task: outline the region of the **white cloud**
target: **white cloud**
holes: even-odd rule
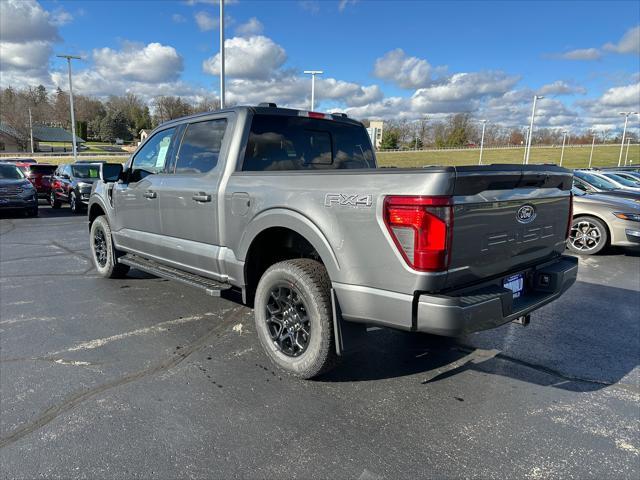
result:
[[[200,31],[209,31],[218,28],[219,24],[219,19],[215,17],[211,16],[212,15],[205,11],[198,11],[194,16],[197,25]]]
[[[573,86],[564,81],[559,80],[552,83],[545,85],[538,89],[537,94],[542,95],[569,95],[578,93],[579,94],[585,94],[587,90],[583,87],[579,86]]]
[[[567,60],[588,61],[599,60],[602,56],[600,51],[596,48],[586,48],[584,49],[577,49],[558,54],[551,56],[554,58]]]
[[[374,66],[374,76],[381,79],[395,83],[400,87],[409,89],[427,86],[431,83],[432,67],[426,60],[415,57],[408,57],[402,49],[399,48],[388,52],[382,57],[376,59]]]
[[[603,49],[612,52],[622,54],[640,54],[640,25],[627,31],[620,41],[616,44],[608,43],[603,46]]]
[[[352,5],[356,4],[358,0],[339,0],[338,9],[341,13],[342,12],[347,8],[347,6],[351,4]]]
[[[106,79],[119,79],[137,81],[150,83],[172,81],[178,78],[183,68],[183,59],[173,47],[155,43],[144,45],[132,43],[125,43],[124,48],[118,51],[107,47],[93,51],[94,69]]]
[[[49,59],[53,52],[53,44],[60,41],[57,27],[54,23],[55,19],[34,0],[6,0],[0,3],[0,84],[5,85],[14,85],[39,83],[50,84],[49,67]]]
[[[182,15],[178,13],[174,13],[171,18],[174,23],[184,23],[186,22],[186,18]]]
[[[256,17],[252,17],[245,23],[239,25],[236,29],[236,33],[241,36],[245,36],[245,37],[258,35],[262,33],[264,29],[263,25]]]
[[[637,110],[640,103],[640,83],[623,86],[610,88],[601,97],[600,102],[604,105],[614,107],[630,107]]]
[[[225,41],[225,71],[228,76],[249,79],[266,79],[272,76],[273,72],[284,64],[287,58],[285,51],[282,47],[266,36],[254,36],[249,38],[235,37]],[[203,70],[213,75],[219,75],[220,67],[220,58],[219,53],[203,61]]]
[[[51,23],[56,26],[63,26],[72,22],[73,18],[72,14],[68,12],[61,7],[51,12]]]

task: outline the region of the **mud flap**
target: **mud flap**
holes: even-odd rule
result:
[[[366,333],[366,324],[345,321],[342,317],[340,308],[336,294],[332,287],[331,292],[332,313],[336,352],[339,357],[353,349],[358,345]]]

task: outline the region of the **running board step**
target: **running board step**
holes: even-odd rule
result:
[[[118,259],[119,264],[120,263],[153,275],[171,280],[175,280],[200,289],[204,290],[207,295],[214,296],[220,296],[221,292],[231,288],[231,285],[223,283],[204,277],[167,266],[151,260],[135,255],[128,254]]]

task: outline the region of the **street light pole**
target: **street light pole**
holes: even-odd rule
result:
[[[220,6],[220,14],[219,25],[220,29],[219,33],[220,47],[220,108],[223,109],[225,108],[225,48],[224,41],[225,43],[224,34],[224,0],[220,0],[219,4]]]
[[[594,133],[593,134],[592,144],[591,151],[589,161],[589,168],[591,168],[594,148],[596,136],[598,134]]]
[[[523,164],[524,164],[526,159],[527,147],[529,132],[529,127],[525,127],[524,149],[523,158]]]
[[[624,165],[627,166],[627,163],[629,150],[631,138],[628,138],[627,141],[627,145],[625,157],[625,161]]]
[[[77,154],[76,131],[75,118],[74,107],[73,94],[72,83],[71,60],[74,59],[80,60],[81,57],[69,55],[57,55],[58,58],[66,58],[68,66],[69,91],[71,118],[71,124],[72,140],[73,144],[72,148],[74,161],[75,163],[77,160]]]
[[[620,151],[619,158],[618,167],[622,166],[621,165],[622,158],[622,154],[624,147],[625,138],[627,126],[628,118],[629,116],[634,114],[638,114],[638,112],[619,112],[620,115],[624,115],[625,116],[625,120],[624,125],[622,138]]]
[[[480,148],[479,165],[482,165],[483,147],[484,144],[485,130],[487,120],[482,120],[481,123],[482,123],[482,127],[481,142]]]
[[[315,76],[323,74],[325,72],[318,70],[306,70],[302,73],[311,75],[312,79],[311,101],[311,106],[310,111],[314,111],[315,103]]]
[[[34,151],[34,145],[33,134],[32,115],[31,109],[29,106],[28,110],[29,116],[30,137],[31,152],[33,155]]]
[[[561,157],[560,161],[559,166],[562,166],[563,159],[565,146],[566,138],[568,132],[567,131],[563,131],[563,140],[561,152]]]
[[[533,134],[533,130],[535,113],[537,100],[544,98],[544,96],[534,95],[533,100],[532,113],[531,118],[528,138],[528,142],[526,154],[525,164],[529,163],[530,152],[531,146],[531,142]]]

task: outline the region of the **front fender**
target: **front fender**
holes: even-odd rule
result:
[[[262,232],[269,228],[276,227],[288,228],[304,237],[314,248],[320,256],[332,280],[338,280],[340,273],[340,265],[334,250],[321,230],[314,224],[312,220],[298,212],[283,208],[274,208],[262,212],[253,218],[246,228],[241,238],[237,254],[238,260],[245,262],[250,247],[255,238]]]

